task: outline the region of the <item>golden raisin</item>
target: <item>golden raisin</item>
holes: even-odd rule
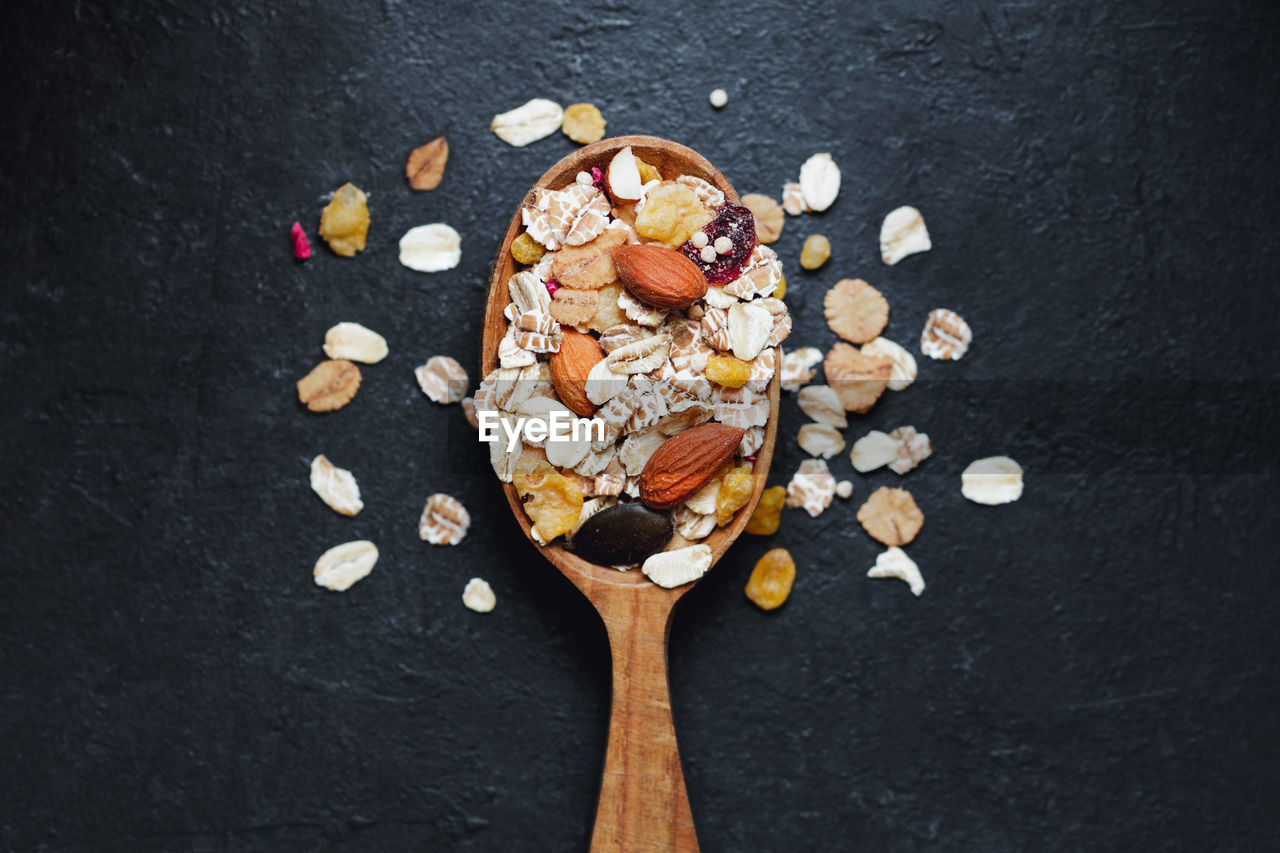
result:
[[[328,205],[323,209],[318,233],[336,254],[345,257],[352,257],[365,248],[370,220],[366,194],[349,182],[336,191]]]
[[[716,498],[717,526],[725,526],[730,522],[737,510],[748,504],[754,490],[754,482],[752,476],[752,466],[748,463],[730,470],[722,482]]]
[[[578,103],[570,106],[565,109],[562,121],[562,131],[573,141],[581,144],[594,143],[604,138],[606,122],[599,109],[591,103]]]
[[[655,167],[644,161],[640,158],[636,156],[635,162],[640,175],[642,185],[653,180],[662,181],[661,175]]]
[[[744,361],[730,356],[712,354],[707,357],[705,374],[708,379],[726,388],[741,388],[750,379],[751,365]]]
[[[816,234],[809,236],[805,241],[800,258],[800,265],[807,270],[815,270],[822,266],[828,259],[831,253],[831,247],[829,241],[824,235]]]
[[[521,498],[541,487],[547,476],[555,471],[546,458],[544,453],[539,449],[525,448],[518,459],[513,472],[512,482]]]
[[[545,253],[545,248],[527,233],[523,232],[512,243],[510,249],[513,259],[520,264],[532,265],[540,261]]]
[[[764,490],[753,514],[745,527],[745,532],[756,535],[771,535],[775,533],[779,526],[782,511],[787,494],[785,486],[777,485]]]
[[[524,505],[526,512],[534,523],[543,540],[549,541],[573,530],[580,516],[583,504],[582,490],[577,483],[560,473],[553,471],[543,478],[540,486],[533,490]]]
[[[785,274],[780,274],[780,281],[772,296],[777,299],[783,299],[785,296],[787,285]]]
[[[635,229],[645,239],[659,242],[669,248],[676,249],[715,217],[712,212],[705,207],[692,189],[684,185],[672,182],[661,184],[648,193],[635,221]]]
[[[788,551],[783,548],[775,548],[765,553],[756,564],[745,588],[745,593],[750,600],[763,610],[773,610],[785,602],[789,595],[794,581],[796,571],[794,562]]]

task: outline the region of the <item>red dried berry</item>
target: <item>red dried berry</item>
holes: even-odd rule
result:
[[[554,279],[550,279],[544,284],[550,295],[554,296],[555,292],[561,287],[560,283]]]
[[[757,244],[754,219],[749,209],[726,201],[718,210],[715,218],[701,230],[708,237],[708,245],[713,245],[718,237],[726,237],[733,243],[732,248],[728,253],[716,256],[715,260],[709,263],[702,261],[701,249],[694,247],[692,241],[686,241],[681,247],[682,252],[700,267],[708,284],[715,285],[726,284],[738,278]]]
[[[311,258],[311,251],[309,242],[302,227],[299,222],[293,222],[291,229],[291,237],[296,260],[305,260]]]
[[[591,174],[593,185],[602,192],[607,192],[606,190],[605,173],[598,167],[591,167]]]

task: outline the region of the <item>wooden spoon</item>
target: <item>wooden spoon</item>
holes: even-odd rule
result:
[[[674,606],[694,585],[664,590],[638,571],[621,572],[614,568],[591,564],[555,543],[538,549],[591,601],[607,628],[613,663],[612,710],[601,790],[591,846],[593,853],[608,851],[697,851],[697,844],[673,726],[667,670],[667,642]],[[571,184],[578,173],[594,166],[604,170],[614,155],[626,146],[669,179],[688,174],[708,180],[736,204],[738,197],[730,183],[704,158],[687,147],[656,137],[635,135],[614,138],[588,145],[558,161],[534,186],[559,189]],[[497,348],[507,328],[502,309],[510,302],[507,283],[517,269],[508,249],[523,227],[518,209],[494,260],[488,293],[482,352],[482,375],[488,375],[498,364]],[[704,542],[712,548],[713,566],[740,534],[757,503],[768,476],[778,425],[780,357],[779,369],[769,387],[770,417],[754,469],[755,488],[750,500],[729,525],[715,530]],[[532,526],[513,484],[503,485],[515,518],[527,537]]]

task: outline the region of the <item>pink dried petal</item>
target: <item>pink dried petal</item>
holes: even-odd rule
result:
[[[550,295],[554,296],[555,292],[562,286],[559,282],[554,279],[550,279],[544,284]]]
[[[745,461],[754,462],[758,461],[758,456],[754,455],[744,457]]]
[[[298,260],[305,260],[311,258],[311,251],[308,239],[300,223],[295,221],[292,225],[291,230],[291,236],[295,258]]]
[[[600,192],[606,192],[605,174],[601,168],[592,166],[591,169],[591,175],[593,184]]]

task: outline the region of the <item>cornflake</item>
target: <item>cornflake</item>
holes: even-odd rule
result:
[[[888,546],[905,546],[914,539],[923,525],[924,517],[909,492],[903,489],[882,487],[874,491],[858,511],[856,518],[870,536]]]
[[[900,548],[895,546],[890,548],[878,555],[875,564],[867,573],[868,578],[894,578],[902,580],[908,584],[912,593],[917,597],[921,595],[925,588],[925,583],[915,562]]]
[[[843,451],[845,446],[844,438],[838,430],[825,424],[812,423],[803,425],[799,430],[798,441],[801,448],[812,456],[820,456],[824,459],[828,459]]]
[[[903,475],[916,467],[933,453],[928,434],[917,432],[912,426],[902,426],[891,432],[890,436],[898,445],[896,459],[888,464],[889,468],[899,475]]]
[[[317,585],[333,591],[344,591],[369,574],[376,563],[379,555],[376,545],[369,540],[356,540],[337,545],[325,552],[317,561],[313,570],[313,579]]]
[[[929,315],[921,337],[921,349],[924,354],[936,360],[959,360],[965,355],[972,339],[972,332],[967,323],[956,313],[947,309],[934,309]]]
[[[700,544],[650,555],[643,563],[642,572],[656,584],[665,588],[674,588],[699,579],[711,567],[712,553],[710,546]]]
[[[864,344],[876,339],[887,323],[889,314],[888,303],[879,291],[861,279],[843,279],[835,284],[824,297],[824,314],[830,327],[838,336],[854,343]]]
[[[334,466],[322,453],[312,460],[310,471],[310,484],[312,489],[330,508],[343,515],[354,516],[364,509],[358,485],[351,471]]]
[[[922,216],[916,208],[904,205],[890,212],[883,221],[880,236],[880,246],[883,262],[888,265],[894,265],[907,256],[931,250],[931,241]]]
[[[824,369],[828,382],[835,390],[845,410],[860,413],[870,410],[886,388],[893,364],[889,358],[865,355],[847,343],[837,342],[828,353],[824,362]]]
[[[741,203],[751,211],[754,217],[757,239],[762,243],[773,243],[779,238],[785,224],[785,215],[782,208],[776,201],[769,197],[758,193],[751,193],[741,197]]]
[[[788,484],[786,506],[791,507],[801,507],[813,517],[818,517],[830,504],[836,489],[836,482],[830,472],[826,462],[820,459],[811,459],[802,461],[797,472]]]
[[[351,322],[343,322],[335,325],[326,332],[323,350],[330,359],[345,359],[369,364],[378,363],[388,355],[387,343],[382,336],[357,323]]]
[[[457,499],[442,493],[435,493],[427,499],[419,521],[419,538],[435,545],[458,545],[466,535],[470,524],[469,514]]]
[[[1023,470],[1017,462],[1006,456],[997,456],[976,460],[967,467],[962,475],[962,494],[973,502],[988,505],[996,505],[1008,503],[1018,500],[1023,493]]]
[[[361,374],[356,365],[346,359],[335,359],[321,362],[306,376],[295,384],[299,399],[309,410],[319,412],[335,411],[345,406],[354,396],[360,386]]]
[[[917,364],[911,353],[898,344],[883,337],[879,337],[861,346],[860,351],[865,355],[888,357],[893,362],[887,386],[889,390],[900,391],[910,386],[917,376]]]
[[[553,101],[535,98],[512,110],[496,115],[491,122],[490,128],[493,133],[512,146],[522,147],[552,134],[561,127],[564,116],[564,110]]]
[[[422,391],[432,400],[437,403],[448,404],[460,401],[467,393],[469,380],[466,372],[456,360],[447,356],[434,356],[425,364],[415,369],[415,376]]]
[[[496,596],[488,582],[479,578],[473,578],[466,584],[462,597],[464,606],[475,612],[482,613],[487,613],[492,611],[496,605]]]
[[[451,269],[457,266],[461,259],[460,236],[456,230],[444,223],[433,223],[412,228],[399,240],[399,260],[406,267],[419,271],[432,273]]]

